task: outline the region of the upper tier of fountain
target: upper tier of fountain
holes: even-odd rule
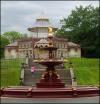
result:
[[[49,46],[48,47],[43,47],[39,49],[42,49],[47,51],[49,51],[49,59],[39,59],[39,60],[34,60],[34,62],[39,63],[39,64],[45,65],[46,67],[48,67],[48,69],[52,70],[52,68],[54,69],[54,66],[61,64],[64,62],[61,60],[60,59],[57,59],[54,57],[52,52],[57,50],[57,47],[55,47],[53,46],[53,41],[52,40],[53,39],[53,32],[52,32],[52,28],[49,28],[48,32],[49,31],[49,34],[48,34]],[[49,67],[50,67],[50,68]],[[51,67],[52,67],[52,68]]]

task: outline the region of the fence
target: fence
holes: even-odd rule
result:
[[[1,66],[0,71],[1,69],[1,86],[8,86],[15,85],[19,85],[20,81],[19,83],[20,73],[21,67],[21,63],[24,63],[25,61],[25,59],[1,59],[0,62]]]
[[[21,64],[22,63],[26,60],[23,59],[1,59],[0,62],[1,66],[1,70],[4,69],[15,68],[13,67],[17,68],[20,68]]]

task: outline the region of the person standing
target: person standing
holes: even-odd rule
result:
[[[36,69],[33,65],[31,68],[31,73],[33,73],[37,70]]]

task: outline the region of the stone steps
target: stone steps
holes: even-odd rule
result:
[[[24,75],[24,85],[28,86],[33,85],[35,85],[38,81],[39,83],[42,73],[46,70],[38,70],[33,73],[32,74],[30,70],[25,70]],[[62,81],[63,82],[68,85],[71,85],[72,83],[70,72],[71,71],[67,70],[61,69],[63,70],[57,70],[58,74],[59,74]]]

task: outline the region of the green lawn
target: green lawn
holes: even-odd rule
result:
[[[21,84],[19,82],[20,74],[20,70],[21,62],[23,62],[23,60],[21,59],[12,59],[14,60],[8,59],[10,60],[6,59],[7,60],[2,59],[1,61],[0,59],[1,63],[1,85],[2,87],[9,86],[15,86]]]
[[[85,58],[71,58],[67,59],[70,60],[68,62],[67,64],[64,65],[67,67],[70,65],[68,64],[70,62],[72,62],[73,63],[74,69],[73,68],[77,82],[78,85],[99,85],[99,59],[95,59],[91,58],[93,59]]]

